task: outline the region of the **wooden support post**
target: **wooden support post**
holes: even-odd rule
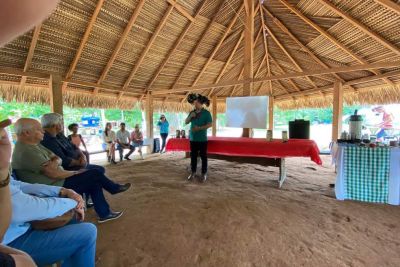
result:
[[[147,93],[146,101],[145,106],[145,111],[146,127],[146,131],[147,139],[150,145],[149,146],[150,151],[147,152],[150,153],[153,151],[153,141],[154,137],[153,128],[154,128],[153,121],[153,96],[149,93]]]
[[[212,100],[212,136],[215,137],[217,133],[217,96],[215,95],[213,95]]]
[[[249,79],[253,79],[253,66],[254,52],[253,48],[254,40],[254,0],[244,0],[246,13],[245,11],[246,18],[245,19],[244,42],[244,67],[243,76],[245,80]],[[251,96],[251,91],[252,83],[245,83],[243,86],[243,96]],[[242,137],[250,137],[250,129],[244,127]]]
[[[336,141],[338,139],[342,129],[342,122],[343,102],[343,90],[342,83],[338,81],[334,83],[333,106],[333,113],[332,134],[332,141]]]
[[[49,90],[50,94],[50,101],[51,111],[56,113],[63,114],[63,103],[62,84],[62,80],[61,76],[57,75],[51,75],[50,78],[49,86],[50,86]]]
[[[269,109],[268,117],[269,115],[268,122],[268,130],[273,130],[274,126],[274,98],[271,94],[271,96],[269,96],[268,111]]]

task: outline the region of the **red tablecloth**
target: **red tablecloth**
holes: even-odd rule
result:
[[[274,140],[270,142],[266,141],[266,139],[252,138],[242,138],[220,137],[210,137],[208,141],[208,154],[217,154],[231,156],[233,156],[277,158],[294,157],[310,157],[311,160],[320,165],[323,163],[319,155],[319,150],[315,142],[311,140],[297,139],[291,139],[287,142],[284,143],[280,140]],[[177,151],[190,152],[190,143],[189,139],[182,139],[172,138],[167,142],[166,149],[168,151]]]

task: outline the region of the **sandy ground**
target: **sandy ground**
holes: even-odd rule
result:
[[[210,160],[209,180],[204,184],[185,181],[189,160],[183,158],[183,154],[166,154],[107,167],[107,174],[118,182],[132,182],[135,188],[121,195],[107,197],[115,210],[124,210],[125,214],[121,219],[98,226],[97,266],[105,267],[122,266],[400,266],[400,207],[335,200],[333,190],[327,185],[334,180],[334,173],[328,156],[323,157],[324,165],[319,167],[308,159],[291,159],[287,161],[288,177],[282,189],[277,189],[278,168],[255,165],[237,165],[226,161]],[[89,218],[94,216],[94,212],[89,210]]]

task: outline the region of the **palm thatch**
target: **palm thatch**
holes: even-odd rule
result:
[[[210,96],[216,95],[220,101],[229,96],[243,95],[243,81],[233,85],[229,83],[243,80],[243,64],[245,7],[242,0],[62,0],[54,13],[40,25],[0,49],[0,94],[3,99],[31,102],[48,103],[49,80],[37,74],[59,75],[62,79],[65,104],[77,107],[97,107],[130,109],[139,101],[145,100],[147,92],[153,95],[155,108],[161,110],[182,111],[190,108],[183,103],[187,92],[194,90]],[[282,108],[321,107],[331,105],[333,82],[338,81],[345,85],[345,103],[390,103],[399,101],[400,64],[370,69],[369,64],[400,62],[400,6],[393,1],[373,0],[264,0],[262,5],[256,0],[254,55],[254,68],[251,95],[270,95],[274,97],[276,105]],[[354,71],[344,71],[350,67],[364,64],[365,68]],[[283,77],[284,74],[297,74],[305,72],[303,76]],[[270,81],[261,79],[278,76]],[[327,70],[322,75],[319,70]]]

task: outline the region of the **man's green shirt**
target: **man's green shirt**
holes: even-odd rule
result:
[[[206,142],[207,140],[207,130],[202,130],[195,132],[191,130],[196,126],[204,126],[210,123],[212,123],[212,117],[209,111],[203,108],[199,113],[196,113],[196,117],[191,120],[190,133],[190,141],[197,142]]]

